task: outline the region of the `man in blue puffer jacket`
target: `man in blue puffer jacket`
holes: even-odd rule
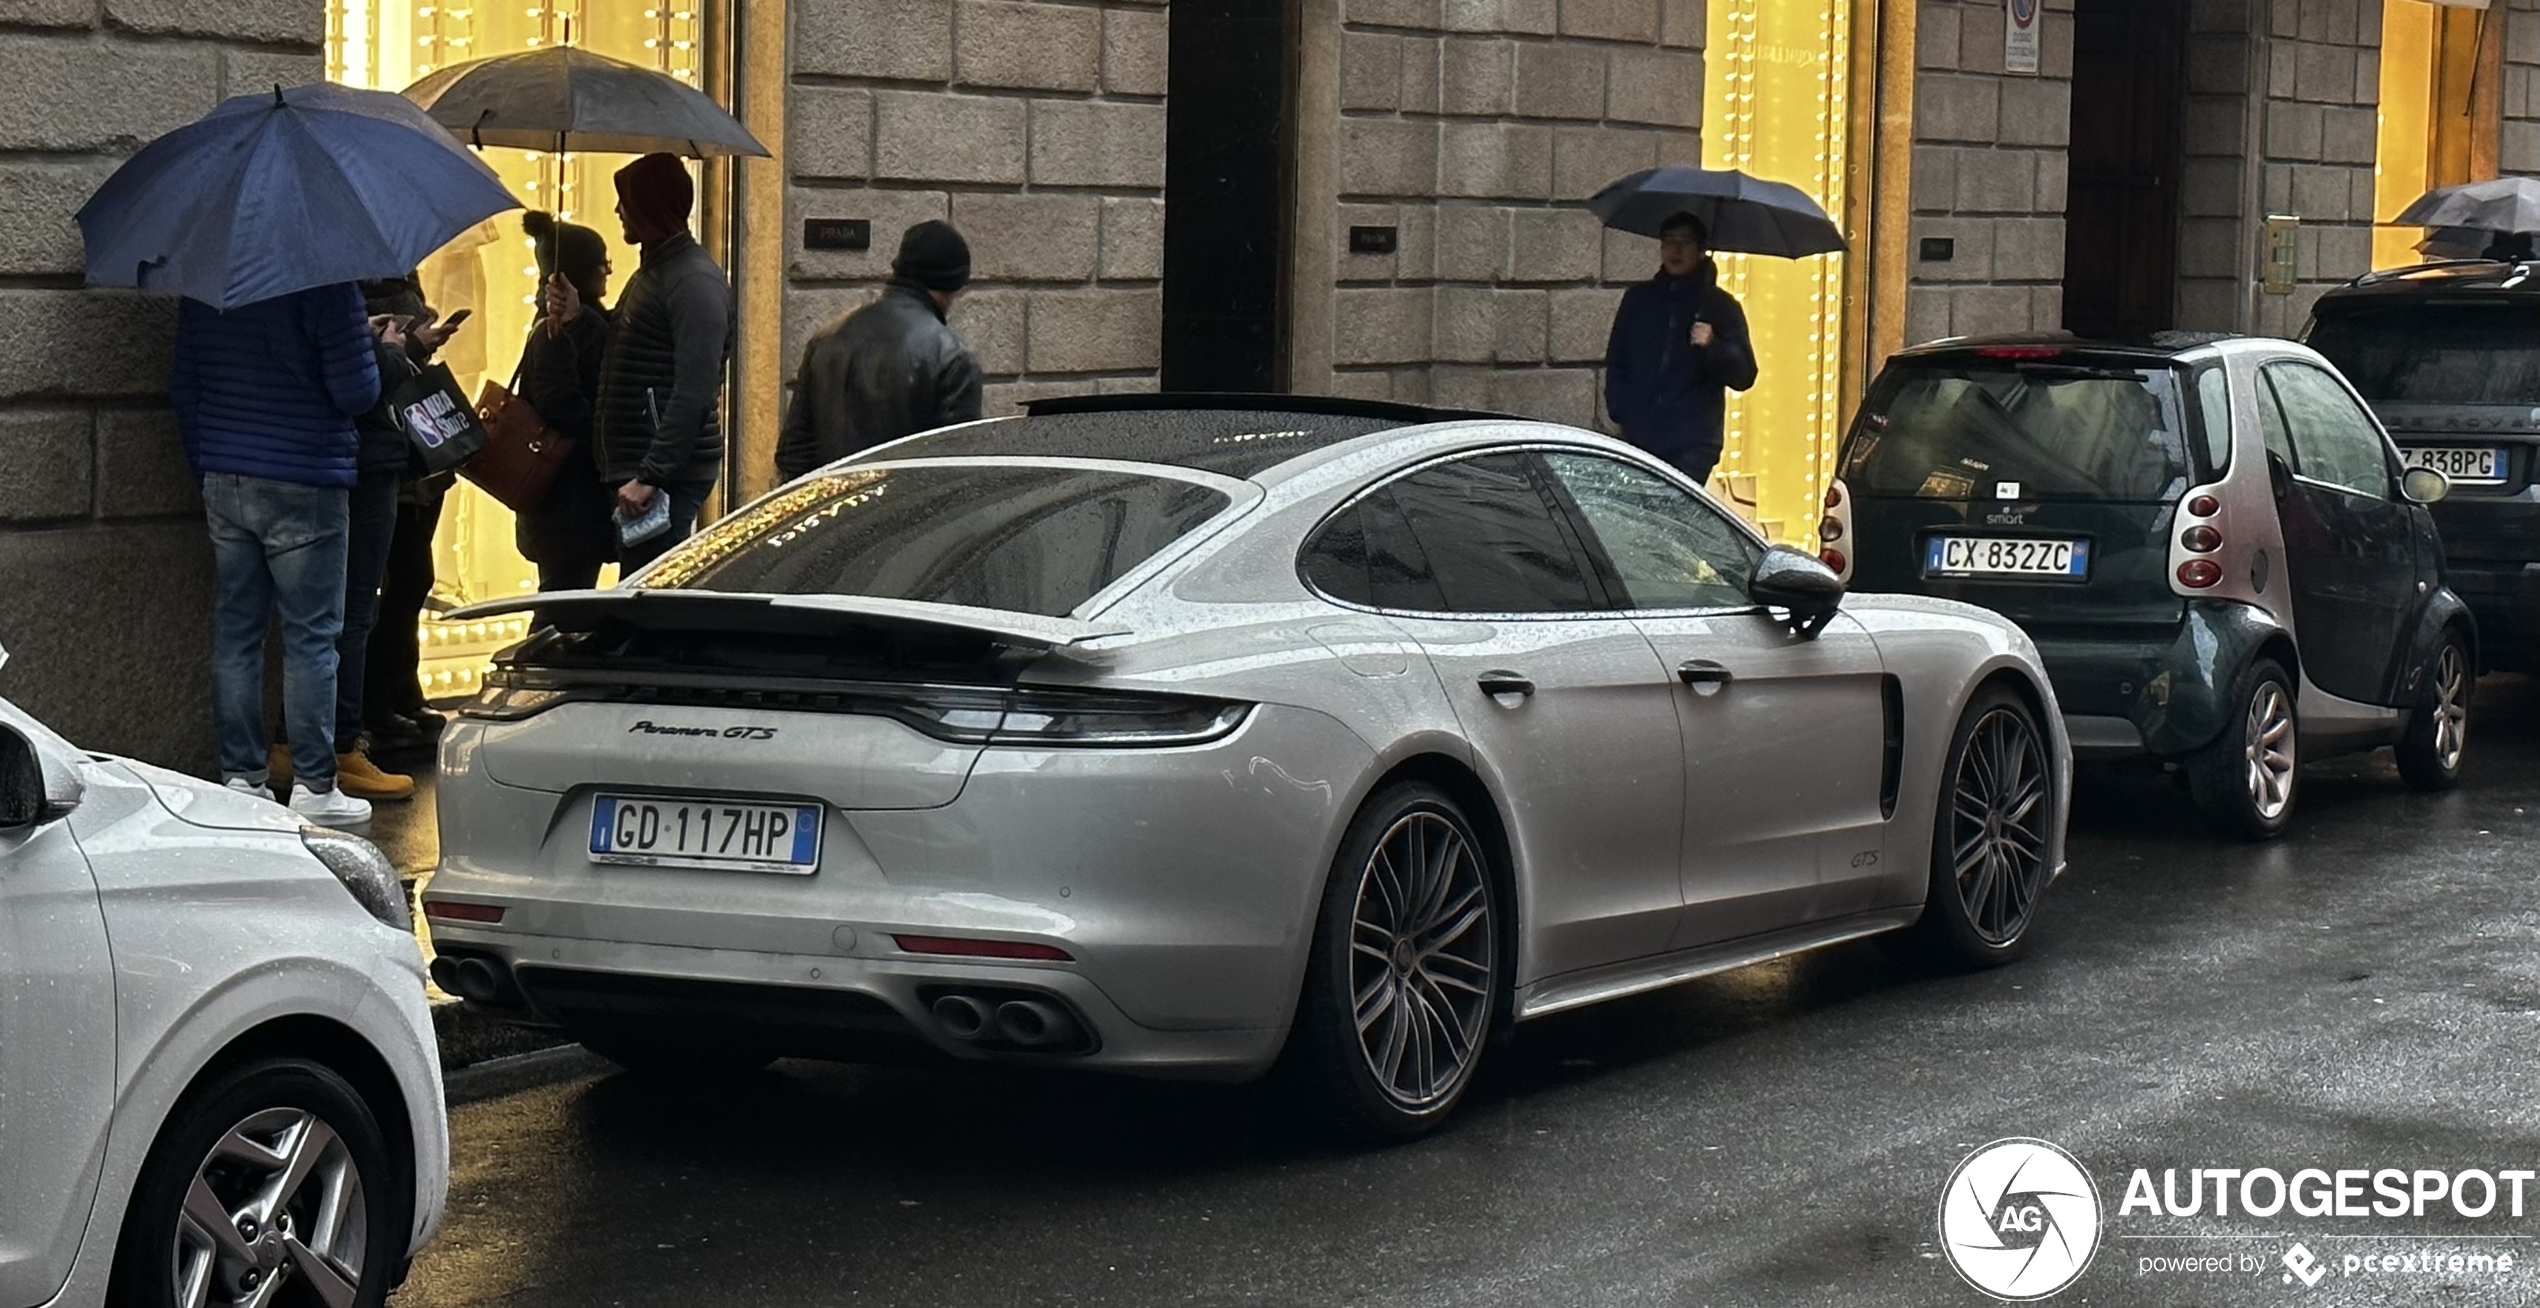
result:
[[[1706,484],[1722,450],[1726,390],[1746,391],[1757,381],[1757,366],[1745,317],[1736,299],[1717,285],[1717,268],[1707,253],[1707,231],[1694,215],[1672,216],[1661,229],[1661,269],[1654,278],[1627,290],[1615,316],[1606,359],[1606,409],[1619,425],[1624,438]]]
[[[179,306],[171,395],[188,459],[201,483],[216,568],[212,674],[216,733],[225,783],[255,794],[271,783],[263,711],[263,647],[268,623],[278,610],[284,641],[284,715],[294,773],[290,806],[307,819],[327,825],[355,825],[370,816],[367,802],[339,792],[335,746],[337,649],[345,601],[349,490],[357,480],[359,443],[353,419],[379,401],[380,379],[361,292],[350,283],[312,289],[219,312],[190,298]]]

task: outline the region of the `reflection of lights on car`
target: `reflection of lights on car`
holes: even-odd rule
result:
[[[1245,444],[1263,441],[1293,439],[1305,437],[1312,434],[1302,430],[1281,430],[1267,432],[1230,434],[1208,438],[1210,445],[1230,445]]]

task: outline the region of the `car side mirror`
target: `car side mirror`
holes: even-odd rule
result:
[[[2292,488],[2292,473],[2280,455],[2271,450],[2266,455],[2269,478],[2273,496],[2276,501],[2281,502],[2288,496]]]
[[[1748,593],[1759,604],[1788,611],[1790,629],[1803,638],[1813,638],[1831,621],[1846,590],[1838,575],[1816,557],[1784,544],[1769,547],[1752,574]]]
[[[2430,468],[2419,467],[2406,470],[2401,480],[2401,493],[2411,503],[2430,506],[2448,497],[2450,481],[2442,472]]]
[[[29,741],[14,729],[0,726],[0,831],[11,831],[34,825],[44,819],[49,810],[46,778],[42,762]]]

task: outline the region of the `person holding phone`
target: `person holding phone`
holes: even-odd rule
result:
[[[602,480],[592,451],[593,423],[602,362],[611,334],[612,316],[605,303],[613,266],[600,232],[533,211],[522,221],[533,242],[541,283],[541,314],[528,335],[520,365],[518,394],[550,427],[574,444],[551,484],[544,503],[516,518],[516,542],[523,556],[537,565],[540,591],[595,588],[602,568],[616,557],[615,497]]]
[[[1698,483],[1707,483],[1722,450],[1726,391],[1748,391],[1757,381],[1758,369],[1744,312],[1735,297],[1718,286],[1717,268],[1707,249],[1707,227],[1692,213],[1676,213],[1661,226],[1659,273],[1625,292],[1614,320],[1606,354],[1606,409],[1626,440],[1672,464]]]

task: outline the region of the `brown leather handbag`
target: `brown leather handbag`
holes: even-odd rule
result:
[[[543,508],[559,470],[574,448],[574,442],[551,428],[535,410],[506,386],[487,381],[477,404],[478,415],[489,436],[484,448],[459,466],[458,472],[518,514]]]

